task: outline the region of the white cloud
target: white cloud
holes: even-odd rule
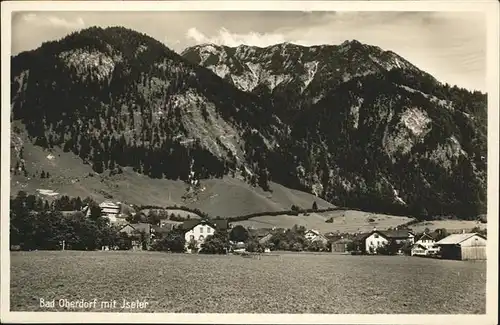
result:
[[[210,43],[229,46],[237,46],[243,44],[264,47],[285,42],[285,36],[280,33],[259,33],[255,32],[243,33],[233,33],[222,27],[215,36],[210,37],[204,34],[195,28],[191,28],[187,31],[186,36],[188,39],[193,41],[197,44]]]
[[[60,27],[68,29],[77,29],[84,28],[85,24],[84,20],[80,17],[78,17],[72,20],[69,20],[54,16],[49,16],[31,13],[23,15],[23,20],[30,24],[38,26],[47,26]]]

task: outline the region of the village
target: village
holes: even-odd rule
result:
[[[486,249],[487,243],[486,234],[478,232],[465,232],[448,234],[445,229],[438,229],[432,232],[427,230],[422,233],[416,233],[404,226],[392,229],[378,229],[374,227],[372,231],[359,233],[321,233],[317,230],[296,226],[291,229],[284,229],[273,227],[269,229],[262,228],[244,227],[240,225],[233,226],[228,220],[221,219],[213,220],[202,218],[191,218],[187,214],[187,219],[177,218],[174,224],[170,220],[157,218],[156,224],[139,221],[149,219],[142,211],[133,219],[139,222],[128,222],[131,218],[122,213],[124,205],[107,200],[99,205],[103,216],[109,219],[111,224],[115,225],[121,235],[129,239],[129,245],[125,248],[133,250],[154,250],[155,244],[171,232],[175,231],[183,236],[184,252],[191,253],[200,253],[206,240],[218,232],[228,233],[228,245],[224,248],[223,252],[243,255],[268,253],[279,250],[321,252],[339,254],[364,255],[403,255],[419,257],[438,258],[460,260],[486,260]],[[116,247],[102,246],[101,250],[115,250],[121,248]],[[87,206],[83,210],[87,216],[91,213]]]

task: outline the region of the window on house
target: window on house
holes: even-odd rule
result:
[[[207,227],[207,233],[211,233],[211,228],[209,227]]]
[[[379,238],[379,235],[378,234],[374,234],[374,238]]]
[[[203,227],[200,227],[200,233],[203,233],[204,229]]]

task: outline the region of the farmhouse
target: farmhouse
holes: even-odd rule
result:
[[[151,239],[152,229],[152,225],[147,223],[143,223],[131,224],[129,223],[120,228],[119,232],[126,233],[130,236],[134,237],[132,241],[132,245],[134,249],[142,249],[143,246],[148,247],[150,243]],[[145,243],[141,242],[140,233],[143,233],[144,238],[143,239]]]
[[[271,230],[270,229],[260,228],[255,229],[253,228],[249,228],[248,231],[249,235],[256,240],[261,244],[263,244],[267,242],[272,236]]]
[[[214,234],[216,230],[228,230],[230,226],[227,220],[217,220],[211,221],[203,220],[192,219],[184,221],[181,227],[185,233],[186,248],[193,244],[198,250],[201,248],[201,244],[205,241],[206,237]],[[187,249],[189,253],[192,249]]]
[[[110,222],[112,222],[113,223],[117,221],[117,218],[120,213],[120,206],[110,201],[105,201],[98,205],[101,208],[102,212],[102,216],[105,217],[109,218]]]
[[[434,238],[431,234],[424,233],[413,245],[411,248],[411,255],[414,256],[423,256],[432,255],[436,254],[439,250],[439,248],[436,244],[436,242]]]
[[[328,243],[328,239],[319,232],[319,231],[311,229],[312,230],[307,230],[304,235],[304,236],[308,241],[313,242],[319,241],[326,245]]]
[[[312,241],[320,236],[320,235],[319,231],[312,229],[308,230],[304,233],[304,236],[307,240]]]
[[[454,234],[444,238],[435,244],[440,247],[440,256],[445,259],[468,260],[486,260],[486,244],[487,242],[485,237],[476,233],[464,233],[460,234]]]
[[[376,253],[377,249],[378,248],[393,242],[399,245],[410,244],[411,246],[414,242],[414,234],[410,231],[406,229],[398,230],[391,230],[381,231],[374,229],[371,233],[359,234],[355,239],[357,250],[372,254]]]

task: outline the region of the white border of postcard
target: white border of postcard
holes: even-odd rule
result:
[[[436,324],[497,324],[498,304],[498,193],[499,93],[499,2],[494,0],[490,1],[472,0],[468,1],[435,1],[157,1],[122,1],[118,4],[114,1],[2,1],[1,25],[2,29],[1,47],[2,51],[1,63],[2,79],[1,143],[3,148],[10,148],[10,79],[11,13],[15,11],[221,11],[225,10],[240,11],[246,10],[261,11],[439,11],[484,12],[487,25],[488,147],[488,205],[487,210],[488,220],[487,303],[485,315],[404,315],[400,314],[382,315],[277,314],[185,314],[161,313],[43,312],[10,312],[10,302],[9,283],[10,279],[9,226],[9,211],[10,181],[9,172],[10,150],[1,150],[1,225],[1,322],[47,323],[70,323],[87,322],[118,323],[122,322],[133,323],[165,323],[284,324]]]

